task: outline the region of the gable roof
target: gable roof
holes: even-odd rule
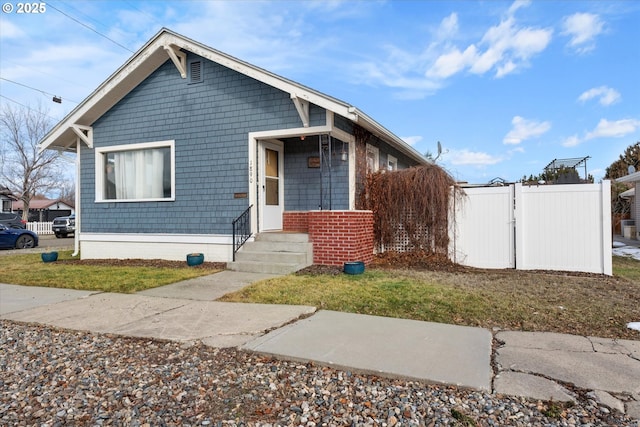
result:
[[[9,188],[4,186],[0,186],[0,196],[13,200],[17,200],[17,197],[13,194]]]
[[[55,207],[58,209],[62,208],[65,210],[74,208],[61,200],[41,199],[32,199],[29,204],[29,210],[48,209],[55,205],[60,205]],[[23,210],[24,206],[24,202],[21,200],[17,200],[12,203],[13,210]]]
[[[188,51],[274,87],[289,93],[293,100],[302,100],[324,108],[348,119],[389,143],[409,157],[423,164],[429,163],[425,157],[412,147],[354,106],[226,54],[176,33],[164,27],[128,60],[51,130],[40,142],[40,149],[55,149],[65,151],[73,151],[79,138],[88,143],[91,125],[139,84],[170,58],[178,68],[182,76],[186,77],[185,63],[183,51]]]

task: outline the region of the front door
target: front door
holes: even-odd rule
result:
[[[260,148],[260,171],[261,176],[259,181],[260,185],[260,208],[262,222],[261,230],[282,230],[283,200],[283,145],[276,142],[262,142]]]

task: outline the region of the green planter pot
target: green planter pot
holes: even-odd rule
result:
[[[194,266],[202,264],[204,261],[204,254],[200,253],[194,253],[192,254],[188,254],[186,259],[189,266]]]
[[[356,261],[354,262],[348,262],[344,263],[344,270],[343,268],[344,273],[354,275],[363,273],[365,269],[365,265],[363,261]]]
[[[43,253],[41,254],[41,258],[43,262],[53,262],[57,261],[58,257],[58,252],[57,252],[53,251],[55,252]]]

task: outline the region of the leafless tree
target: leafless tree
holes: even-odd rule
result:
[[[72,180],[65,180],[59,182],[57,188],[59,192],[58,199],[72,206],[76,205],[75,204],[75,182]]]
[[[4,186],[8,187],[24,204],[23,217],[26,221],[28,216],[30,200],[37,194],[44,194],[59,186],[59,179],[61,175],[60,153],[50,150],[39,152],[38,143],[50,129],[51,121],[41,104],[35,108],[27,107],[13,107],[8,104],[4,104],[0,113],[0,150],[2,154],[2,164],[0,164],[0,174]]]

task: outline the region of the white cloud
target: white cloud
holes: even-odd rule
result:
[[[496,25],[489,28],[477,44],[471,44],[462,50],[457,47],[448,46],[448,51],[440,54],[426,73],[427,77],[447,78],[466,69],[475,74],[484,74],[495,69],[495,76],[499,78],[511,73],[522,67],[527,66],[529,61],[532,57],[546,49],[552,38],[553,30],[548,28],[541,28],[521,27],[517,23],[513,13],[522,7],[528,6],[529,1],[514,3],[509,10],[508,17]]]
[[[634,132],[640,128],[640,120],[634,119],[623,119],[615,121],[609,121],[605,119],[601,119],[595,129],[585,135],[585,140],[588,140],[596,138],[616,138],[623,137]]]
[[[456,48],[449,52],[438,57],[434,64],[427,72],[427,76],[444,79],[456,74],[476,61],[477,55],[476,49],[474,45],[470,45],[463,53]]]
[[[604,24],[598,15],[587,13],[575,13],[575,14],[565,17],[562,25],[563,29],[562,34],[571,37],[568,46],[580,53],[585,53],[595,48],[595,38],[603,32]]]
[[[531,3],[531,0],[515,0],[508,10],[508,14],[510,15],[514,14],[517,10],[524,7],[528,7]]]
[[[447,17],[442,20],[438,29],[436,33],[436,37],[441,40],[447,40],[451,38],[457,34],[459,28],[458,21],[458,15],[454,12]]]
[[[466,71],[478,75],[492,73],[495,77],[500,78],[526,67],[534,56],[545,50],[551,40],[554,31],[550,28],[525,27],[519,24],[513,15],[516,11],[529,5],[530,1],[515,1],[508,10],[505,17],[497,24],[488,28],[479,40],[463,45],[456,44],[455,39],[459,37],[460,26],[458,14],[452,13],[442,19],[427,46],[419,51],[412,51],[394,46],[386,45],[386,58],[372,60],[358,65],[354,70],[358,83],[379,84],[403,90],[402,99],[416,99],[431,94],[445,86],[446,80],[455,75]]]
[[[578,145],[583,141],[577,136],[579,135],[572,135],[564,140],[562,143],[562,146],[567,147],[573,147]]]
[[[24,36],[24,31],[18,26],[14,24],[10,21],[6,19],[0,19],[0,27],[3,29],[0,32],[0,39],[12,39],[19,38]]]
[[[613,104],[617,102],[621,99],[620,93],[614,89],[610,88],[606,86],[595,87],[584,92],[579,96],[578,100],[583,103],[594,98],[598,98],[599,103],[604,106],[608,106]]]
[[[212,2],[180,2],[183,15],[174,17],[175,21],[170,23],[172,30],[212,47],[261,67],[277,73],[306,68],[311,61],[321,61],[327,64],[331,59],[324,54],[325,48],[339,42],[339,36],[332,32],[319,32],[313,21],[309,23],[307,14],[311,14],[319,20],[324,19],[340,3],[310,2],[299,5],[287,2],[279,4],[276,13],[272,2],[236,2],[214,1]]]
[[[512,120],[512,128],[503,139],[503,144],[519,144],[524,140],[539,136],[549,131],[551,127],[551,123],[547,121],[542,122],[526,119],[520,116],[514,116]]]
[[[562,146],[567,147],[574,147],[579,145],[588,140],[599,138],[619,138],[624,137],[640,129],[640,120],[634,119],[623,119],[615,121],[609,121],[605,119],[601,119],[595,129],[590,132],[586,132],[582,138],[577,135],[573,135],[567,138],[562,142]]]
[[[401,137],[402,140],[411,146],[415,146],[418,142],[422,141],[423,137],[421,136],[409,136],[407,137]]]
[[[504,159],[482,152],[476,152],[465,149],[461,150],[450,150],[447,154],[447,163],[454,165],[459,165],[484,166],[496,164],[502,161]]]

